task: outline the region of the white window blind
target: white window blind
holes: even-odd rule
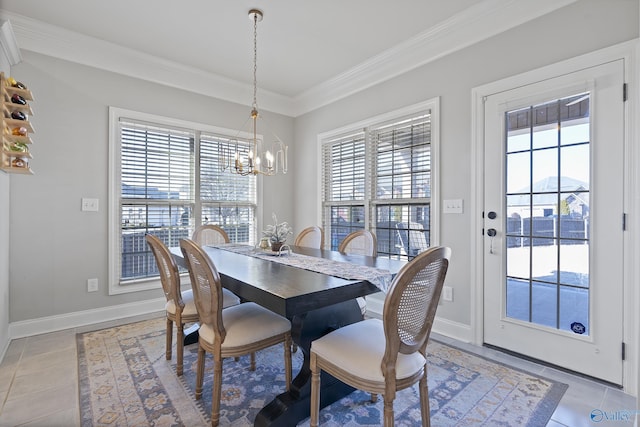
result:
[[[361,131],[326,140],[323,146],[323,178],[325,210],[325,227],[330,235],[331,248],[335,250],[343,238],[352,231],[365,228],[365,202],[367,198],[366,155],[365,133]]]
[[[371,133],[371,139],[376,151],[376,199],[405,199],[430,197],[430,169],[431,165],[430,152],[430,115],[422,115],[375,129]]]
[[[323,167],[323,225],[330,238],[331,249],[336,249],[343,238],[349,233],[358,229],[368,229],[375,232],[378,242],[378,255],[409,259],[429,247],[431,223],[430,206],[432,176],[432,139],[431,126],[432,114],[429,108],[409,114],[378,122],[372,121],[365,126],[351,132],[345,131],[338,135],[322,139]]]
[[[188,129],[128,118],[118,117],[118,131],[119,157],[111,160],[119,162],[119,176],[113,177],[118,183],[119,192],[118,245],[113,248],[117,253],[111,258],[120,265],[110,267],[113,272],[117,271],[119,284],[133,284],[159,276],[155,260],[146,243],[145,234],[149,233],[157,236],[168,246],[178,246],[181,238],[190,238],[196,226],[207,223],[220,225],[234,242],[256,243],[255,219],[257,206],[256,177],[235,175],[222,170],[220,155],[226,151],[220,150],[231,145],[249,148],[246,141],[232,142],[229,136],[204,133],[197,129]]]
[[[201,205],[199,218],[201,224],[216,224],[221,226],[227,233],[232,242],[255,242],[255,214],[257,195],[256,185],[257,181],[256,176],[241,176],[224,171],[220,166],[223,162],[220,156],[224,153],[235,152],[236,144],[239,148],[241,155],[247,156],[251,146],[248,141],[238,141],[222,135],[202,134],[200,140],[200,185],[199,189]]]
[[[144,236],[147,232],[160,236],[166,245],[177,246],[180,238],[189,237],[189,227],[188,216],[194,201],[192,183],[194,132],[166,128],[130,121],[120,120],[121,148],[121,281],[135,280],[156,275],[157,269],[154,258],[150,255]]]
[[[371,131],[371,139],[374,152],[375,198],[374,203],[375,231],[378,238],[378,253],[390,256],[410,259],[430,246],[431,217],[430,213],[431,195],[431,111],[397,120],[390,123],[375,127]]]

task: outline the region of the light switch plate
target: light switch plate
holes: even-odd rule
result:
[[[100,209],[98,209],[99,205],[99,200],[94,198],[82,198],[82,211],[92,211],[96,212]]]
[[[443,200],[443,213],[462,214],[463,212],[463,199],[450,199],[446,200]]]

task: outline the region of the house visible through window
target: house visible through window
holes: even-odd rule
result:
[[[136,114],[128,112],[127,116],[112,114],[112,125],[117,134],[112,140],[112,160],[118,167],[112,169],[112,193],[118,198],[118,208],[112,207],[112,225],[117,224],[117,235],[111,236],[118,243],[111,245],[111,273],[117,275],[117,284],[146,289],[150,287],[138,285],[157,280],[158,273],[154,257],[145,241],[145,234],[149,233],[157,236],[168,246],[179,246],[179,239],[189,238],[197,226],[203,224],[219,224],[228,234],[232,242],[255,243],[256,227],[255,221],[257,205],[256,177],[235,175],[222,170],[219,154],[231,145],[248,145],[247,141],[237,141],[233,135],[218,134],[200,129],[164,124],[159,117],[156,123],[135,118]]]
[[[330,239],[331,249],[335,250],[346,235],[359,229],[369,229],[377,235],[378,256],[409,259],[431,246],[433,218],[431,214],[432,180],[433,167],[432,158],[434,114],[437,110],[437,102],[432,101],[416,107],[411,111],[392,114],[321,136],[323,159],[323,224]]]

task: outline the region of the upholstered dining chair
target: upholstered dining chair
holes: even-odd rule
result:
[[[324,246],[324,233],[322,228],[317,226],[311,226],[302,230],[296,237],[294,244],[295,246],[299,246],[311,248],[322,249]]]
[[[347,235],[340,243],[338,247],[338,251],[343,254],[355,254],[369,256],[377,256],[377,241],[375,235],[367,230],[358,230]],[[364,316],[366,312],[366,301],[364,297],[360,297],[356,299],[363,315]]]
[[[320,395],[320,372],[324,371],[353,387],[372,393],[382,394],[384,398],[383,425],[387,427],[394,426],[394,413],[393,404],[397,391],[410,387],[418,381],[421,406],[422,425],[428,427],[430,423],[427,375],[426,348],[449,263],[451,249],[444,247],[434,247],[418,255],[401,269],[394,278],[385,299],[382,319],[367,319],[335,330],[312,342],[310,358],[311,380],[311,410],[310,427],[318,427]]]
[[[192,290],[180,291],[180,277],[177,265],[171,253],[165,244],[156,236],[147,233],[145,238],[155,258],[166,300],[165,308],[166,314],[166,359],[170,361],[172,354],[173,323],[175,323],[177,331],[176,336],[176,351],[177,355],[176,370],[178,376],[183,375],[184,331],[184,324],[198,322],[199,318],[194,302]],[[228,290],[223,296],[223,307],[240,304],[240,299]]]
[[[358,230],[347,235],[340,243],[338,247],[338,251],[344,254],[358,254],[368,256],[377,256],[377,241],[374,234],[367,230]]]
[[[214,362],[211,418],[213,427],[219,425],[223,359],[251,354],[251,370],[255,370],[255,352],[280,343],[284,343],[284,358],[286,385],[287,392],[290,387],[292,375],[291,348],[291,324],[289,320],[253,302],[248,302],[222,310],[222,288],[218,271],[209,257],[198,244],[188,239],[182,239],[180,245],[191,276],[195,303],[200,319],[195,396],[199,400],[202,396],[202,392],[206,352],[212,353]]]
[[[226,243],[231,242],[227,234],[220,226],[211,224],[207,224],[205,225],[201,225],[197,227],[192,235],[192,240],[201,246],[208,245],[214,245]]]

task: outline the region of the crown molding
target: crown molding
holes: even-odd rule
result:
[[[8,20],[0,21],[0,45],[5,56],[9,62],[10,65],[15,65],[22,61],[21,53],[10,21]]]
[[[0,10],[0,19],[6,19],[12,22],[20,48],[26,50],[104,70],[236,103],[248,105],[247,100],[251,99],[253,87],[247,84],[175,62],[156,57],[139,51],[91,37],[20,15]],[[261,106],[266,110],[290,116],[295,115],[291,108],[292,103],[289,97],[264,90],[260,90]]]
[[[474,44],[573,3],[578,0],[538,0],[534,2],[515,0],[484,0],[433,27],[402,43],[375,56],[353,68],[304,92],[294,98],[294,110],[300,115],[327,105],[388,80]]]
[[[577,1],[573,0],[539,0],[533,1],[511,0],[484,0],[434,27],[294,97],[290,97],[260,89],[261,109],[293,117],[304,114],[400,75],[428,63]],[[87,36],[0,9],[0,19],[6,20],[9,27],[13,24],[18,45],[23,49],[85,65],[244,105],[252,92],[252,86],[192,67],[152,56],[132,49]],[[12,56],[20,54],[16,46]]]

